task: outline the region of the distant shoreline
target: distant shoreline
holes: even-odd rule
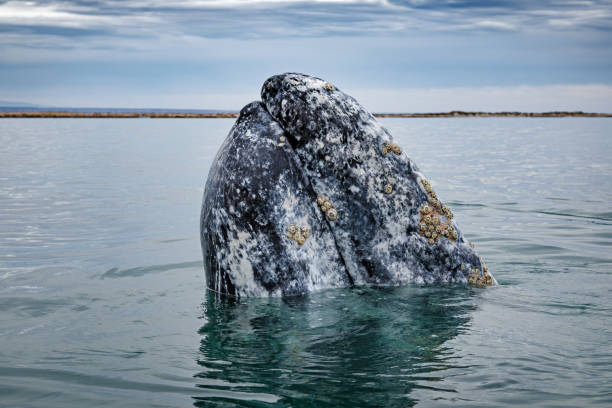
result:
[[[81,112],[59,111],[34,112],[0,112],[0,118],[237,118],[238,112],[216,113],[146,112]],[[478,112],[452,111],[451,112],[431,113],[375,113],[374,116],[384,118],[437,118],[460,117],[552,117],[556,118],[561,117],[612,117],[612,113],[593,113],[577,111],[575,112],[561,111],[547,112]]]

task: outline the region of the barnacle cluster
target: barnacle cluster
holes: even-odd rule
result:
[[[420,211],[419,228],[420,234],[425,237],[430,245],[435,244],[440,238],[446,238],[453,242],[458,239],[458,232],[452,226],[451,221],[453,217],[451,210],[440,202],[428,181],[424,179],[420,179],[423,186],[429,197],[431,206],[427,204],[423,205]]]
[[[327,197],[323,195],[317,195],[317,204],[321,209],[327,216],[329,220],[334,221],[338,219],[338,213],[335,207]]]
[[[293,224],[289,226],[287,233],[287,237],[292,240],[298,243],[300,246],[303,245],[310,234],[310,230],[308,226],[302,226],[300,227]]]
[[[476,268],[470,270],[470,276],[468,279],[468,283],[473,284],[479,286],[488,286],[493,284],[492,276],[488,272],[488,268],[481,259],[482,265],[482,273],[480,269]]]
[[[395,184],[395,180],[393,178],[389,177],[387,177],[387,182],[384,186],[383,188],[383,192],[386,194],[391,194],[393,191],[393,185]]]
[[[397,155],[400,155],[402,150],[400,146],[396,144],[392,144],[388,142],[384,142],[382,146],[382,151],[385,155],[389,153],[390,152],[392,152]]]

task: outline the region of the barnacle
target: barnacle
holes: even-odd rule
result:
[[[283,143],[287,140],[286,139],[285,136],[281,136],[279,139],[280,142]]]
[[[326,213],[328,217],[331,221],[335,221],[338,217],[338,216],[337,212],[335,208],[330,208]]]
[[[433,245],[434,244],[434,240],[430,238],[428,241],[430,245]]]
[[[325,84],[325,89],[329,91],[333,91],[335,90],[334,86],[327,82]]]
[[[388,142],[384,142],[382,146],[382,150],[383,154],[387,154],[391,151],[392,147],[390,143]]]
[[[476,268],[470,269],[470,276],[468,280],[469,284],[474,284],[478,286],[486,286],[492,284],[492,278],[484,268],[485,268],[483,265],[483,269],[482,274],[480,269]],[[462,264],[462,269],[464,266]]]
[[[293,224],[288,227],[287,237],[292,240],[299,244],[300,246],[303,245],[310,234],[310,230],[308,226],[299,227]]]
[[[429,204],[425,203],[421,208],[419,221],[420,225],[420,234],[434,240],[434,242],[444,237],[455,242],[458,238],[458,234],[453,228],[451,222],[453,215],[449,208],[440,202],[428,181],[423,178],[418,179],[423,185],[428,194]]]
[[[320,194],[317,198],[317,203],[320,207],[323,212],[327,215],[329,219],[333,221],[337,219],[338,215],[337,211],[334,206],[328,198]]]
[[[391,147],[391,151],[397,155],[401,154],[401,148],[400,146],[396,144],[392,144]]]
[[[392,185],[389,183],[385,185],[384,189],[384,193],[388,194],[392,193],[392,189],[393,189]]]

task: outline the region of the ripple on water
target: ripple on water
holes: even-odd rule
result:
[[[378,288],[327,291],[293,299],[252,299],[236,302],[219,300],[205,294],[198,227],[203,184],[210,164],[234,120],[2,120],[0,129],[0,406],[82,407],[87,406],[315,407],[498,406],[611,406],[612,272],[612,211],[612,175],[609,119],[544,119],[464,118],[427,120],[386,119],[382,121],[452,209],[463,232],[474,243],[501,286],[482,290],[461,286]]]

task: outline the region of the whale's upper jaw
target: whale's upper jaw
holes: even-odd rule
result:
[[[324,80],[296,73],[272,76],[264,83],[261,94],[263,102],[269,112],[281,125],[294,142],[294,149],[302,164],[316,194],[329,198],[339,213],[338,219],[329,223],[355,283],[394,284],[412,281],[466,281],[475,269],[482,271],[483,267],[479,256],[464,238],[452,217],[450,210],[441,203],[417,167],[400,148],[395,145],[389,132],[354,99]],[[430,232],[421,228],[423,221],[422,210],[426,206],[432,209],[429,219],[438,225],[424,225],[435,230]],[[451,229],[453,233],[446,236],[441,235]]]
[[[294,294],[322,288],[352,285],[395,285],[404,283],[467,282],[486,285],[494,282],[480,257],[460,231],[449,208],[444,206],[418,168],[393,140],[388,131],[354,99],[324,80],[296,73],[273,76],[265,81],[261,92],[262,102],[249,104],[242,111],[213,165],[206,188],[202,213],[202,240],[210,287],[216,285],[223,291],[223,282],[238,295],[261,295],[265,293]],[[227,192],[242,189],[265,200],[249,200],[245,207],[244,199]],[[309,227],[309,237],[287,231],[288,227]],[[243,213],[228,213],[228,208],[237,209],[237,204],[243,204]],[[257,285],[245,284],[247,274]],[[224,234],[239,239],[235,245]],[[206,263],[206,259],[216,249],[216,255]],[[266,171],[265,178],[253,176]]]

